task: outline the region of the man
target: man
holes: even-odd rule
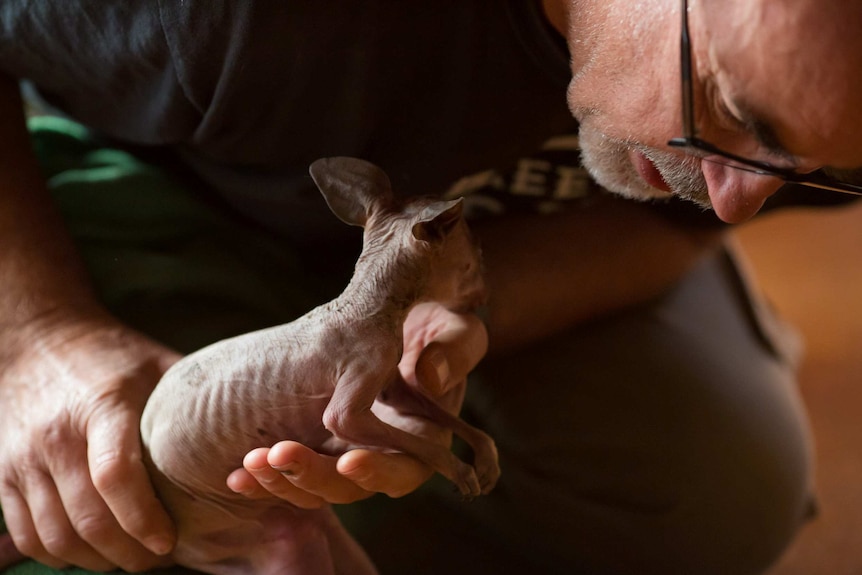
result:
[[[347,275],[353,239],[331,221],[304,178],[307,163],[323,155],[357,155],[385,167],[402,193],[438,193],[468,174],[498,168],[454,186],[496,215],[473,223],[483,243],[491,292],[487,319],[490,348],[472,383],[465,413],[499,440],[503,478],[496,492],[466,506],[430,486],[385,512],[344,518],[384,572],[423,572],[757,573],[775,559],[812,508],[810,455],[805,424],[792,383],[792,355],[782,329],[747,289],[722,241],[723,227],[670,199],[676,194],[710,206],[728,223],[748,219],[783,182],[668,148],[668,140],[683,135],[679,59],[681,8],[676,1],[438,2],[431,11],[403,3],[323,4],[34,2],[0,1],[0,69],[4,70],[1,209],[3,255],[0,498],[11,536],[20,551],[50,566],[139,570],[155,565],[172,544],[173,530],[140,465],[137,426],[148,392],[179,353],[239,329],[217,324],[224,311],[154,305],[142,313],[139,299],[104,305],[115,271],[93,286],[55,211],[28,146],[13,78],[27,78],[45,100],[106,136],[203,185],[206,205],[247,228],[235,241],[239,250],[261,228],[271,242],[297,250],[303,275],[325,272],[330,290]],[[833,2],[702,2],[690,6],[694,118],[700,138],[736,154],[798,171],[856,167],[859,112],[850,105],[861,50],[852,50],[861,7]],[[228,484],[253,498],[271,493],[303,506],[355,501],[377,491],[399,496],[418,489],[428,471],[404,456],[359,450],[331,459],[289,442],[251,452]],[[481,359],[483,333],[476,321],[442,314],[435,342],[416,340],[412,351],[429,350],[404,369],[440,394],[453,387]],[[615,193],[660,199],[655,206],[614,199],[577,180],[578,150],[557,137],[575,130],[569,112],[577,118],[583,159],[598,182]],[[197,323],[220,328],[182,338],[176,330]],[[566,55],[542,14],[568,39]],[[276,312],[260,322],[285,320]]]

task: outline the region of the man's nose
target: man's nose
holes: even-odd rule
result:
[[[703,174],[707,184],[709,194],[714,211],[721,220],[730,223],[740,223],[749,219],[757,213],[767,198],[773,194],[785,184],[781,179],[771,176],[760,175],[726,165],[704,160],[701,164]]]

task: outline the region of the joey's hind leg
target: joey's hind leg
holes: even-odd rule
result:
[[[494,441],[489,435],[465,422],[461,418],[445,409],[435,400],[425,395],[422,391],[411,386],[399,377],[381,395],[380,400],[406,415],[414,415],[428,420],[444,428],[451,430],[468,444],[474,452],[474,467],[480,483],[482,493],[487,494],[495,485],[500,475],[497,449]]]
[[[447,447],[393,426],[381,420],[370,410],[380,389],[376,382],[388,379],[377,374],[372,381],[347,371],[337,384],[331,400],[324,414],[324,426],[339,438],[352,444],[402,451],[418,459],[453,482],[465,497],[473,497],[481,494],[482,488],[473,467],[459,460]]]

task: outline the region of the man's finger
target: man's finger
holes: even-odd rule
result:
[[[412,492],[425,482],[433,472],[429,467],[410,456],[398,453],[385,453],[371,450],[355,449],[347,452],[338,459],[337,469],[340,474],[364,490],[370,493],[384,493],[393,498],[401,497]]]
[[[232,491],[249,499],[264,499],[274,496],[270,492],[266,490],[254,476],[247,470],[243,468],[239,468],[230,473],[226,481],[227,487]]]
[[[91,546],[81,539],[70,522],[56,486],[50,476],[40,473],[33,473],[28,476],[28,480],[22,492],[26,499],[26,504],[32,516],[38,543],[31,540],[30,544],[33,549],[24,551],[40,562],[52,565],[72,564],[89,570],[100,571],[112,570],[116,566],[96,552]]]
[[[66,563],[49,556],[42,543],[37,533],[30,510],[21,493],[14,489],[4,489],[3,495],[0,499],[7,528],[17,551],[28,557],[42,558],[42,562],[51,567],[59,569],[65,567]],[[14,555],[10,553],[10,560]]]
[[[0,537],[0,570],[16,564],[25,559],[25,556],[19,552],[9,534],[2,534]]]
[[[248,453],[243,460],[244,469],[235,471],[228,477],[228,486],[233,490],[250,498],[257,499],[273,496],[284,500],[304,509],[316,509],[325,505],[326,501],[316,495],[295,486],[283,475],[271,467],[267,460],[270,448],[258,448]]]
[[[337,458],[320,454],[296,442],[284,441],[275,445],[270,451],[267,458],[269,464],[296,487],[320,497],[328,503],[349,503],[370,497],[374,493],[363,489],[350,479],[340,474],[336,468]]]
[[[159,556],[170,552],[175,543],[176,537],[174,525],[155,493],[142,460],[137,416],[121,408],[110,416],[93,422],[88,429],[88,460],[93,483],[123,530],[139,541],[148,549]]]
[[[70,522],[80,538],[111,563],[131,572],[141,571],[156,566],[158,562],[157,558],[138,541],[124,531],[111,511],[92,483],[84,458],[74,455],[58,473],[54,474],[57,489]]]

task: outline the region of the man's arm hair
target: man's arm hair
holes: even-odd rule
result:
[[[0,149],[0,281],[0,339],[7,330],[23,325],[60,307],[71,305],[88,306],[96,302],[86,274],[59,215],[52,204],[30,143],[21,97],[16,79],[0,74]]]

